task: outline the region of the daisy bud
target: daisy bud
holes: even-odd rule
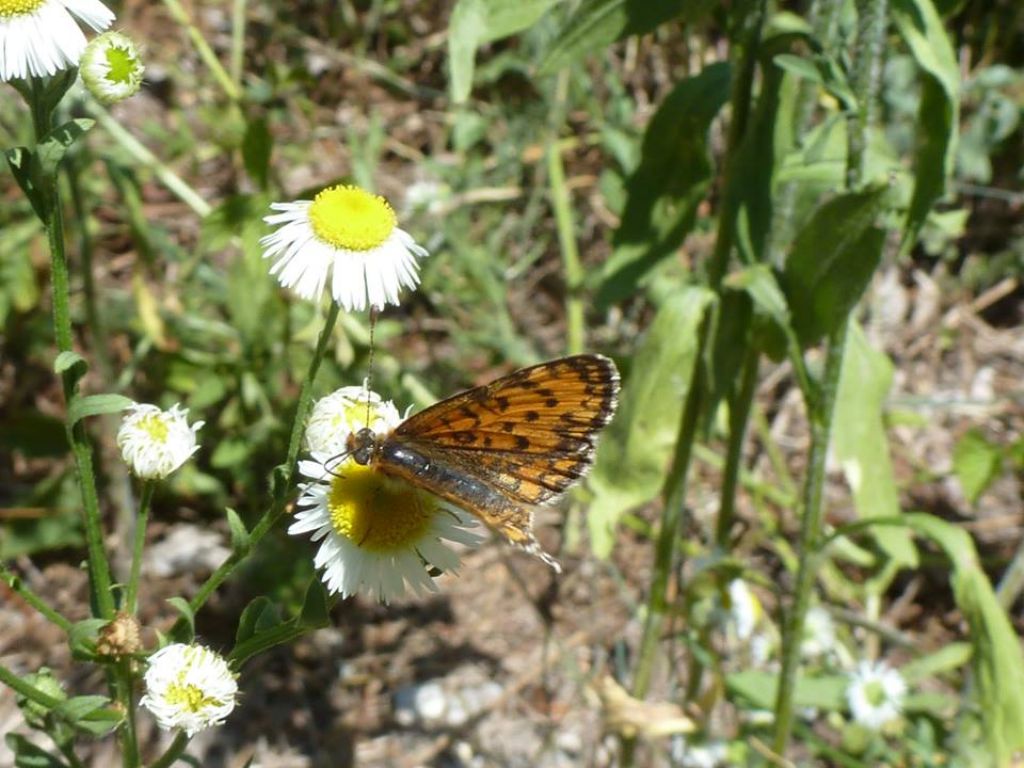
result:
[[[138,652],[141,648],[140,631],[138,621],[130,614],[122,611],[117,613],[113,619],[100,630],[96,648],[97,654],[102,656],[115,657],[129,656]]]
[[[80,61],[80,73],[87,90],[101,103],[109,105],[125,99],[135,94],[141,86],[144,70],[137,48],[130,38],[118,32],[107,32],[92,40],[86,47]]]

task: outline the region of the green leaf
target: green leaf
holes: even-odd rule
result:
[[[29,201],[36,215],[42,222],[46,223],[51,205],[52,193],[39,176],[37,163],[33,152],[25,147],[15,147],[4,151],[8,165],[19,186]]]
[[[242,152],[243,160],[247,173],[256,185],[263,191],[267,188],[269,168],[273,145],[273,138],[265,119],[261,117],[248,120],[242,144]]]
[[[68,411],[68,422],[72,425],[84,418],[97,415],[120,412],[133,405],[134,401],[122,395],[114,394],[98,394],[100,395],[79,396],[74,398]]]
[[[614,237],[615,252],[602,269],[596,301],[599,307],[605,308],[633,293],[642,277],[679,246],[694,224],[698,206],[705,198],[713,170],[708,147],[708,127],[728,98],[731,75],[730,65],[719,63],[708,66],[697,75],[680,82],[662,103],[647,127],[643,142],[640,164],[627,181],[627,200],[621,224]]]
[[[453,102],[459,104],[467,100],[472,88],[475,55],[478,48],[485,44],[517,33],[530,27],[559,0],[459,0],[452,12],[448,32],[448,49],[450,88]]]
[[[808,348],[844,321],[863,293],[880,260],[885,232],[872,225],[882,208],[888,188],[882,185],[875,185],[860,191],[838,195],[820,206],[796,236],[792,251],[785,264],[783,283],[794,326],[801,344]]]
[[[83,357],[74,351],[64,351],[58,354],[54,364],[54,371],[59,375],[72,368],[80,368],[83,375],[89,366]]]
[[[23,735],[10,733],[5,735],[5,742],[7,746],[15,756],[14,764],[15,768],[67,768],[66,763],[32,743]]]
[[[250,539],[249,533],[240,517],[234,509],[227,507],[226,512],[227,520],[231,536],[232,549],[235,551],[243,551],[248,547]]]
[[[849,327],[835,405],[831,446],[835,459],[842,468],[853,495],[854,506],[861,519],[874,517],[899,518],[899,493],[893,472],[888,441],[882,418],[884,405],[892,380],[892,364],[887,356],[871,347],[859,325],[852,321]],[[908,531],[897,525],[876,526],[872,531],[879,545],[893,561],[902,566],[916,567],[917,554]]]
[[[698,328],[714,295],[703,287],[689,287],[670,296],[660,308],[634,358],[631,372],[624,386],[617,413],[599,444],[594,468],[586,484],[594,495],[587,517],[592,547],[598,557],[607,557],[613,546],[615,530],[619,517],[627,511],[654,498],[661,491],[665,472],[677,435],[682,406],[688,389],[698,345]]]
[[[106,619],[94,618],[80,621],[73,624],[69,633],[69,644],[73,657],[77,659],[94,659],[94,651],[99,631],[110,622]]]
[[[542,63],[539,71],[542,75],[554,72],[586,54],[602,53],[608,44],[631,35],[644,35],[660,25],[682,14],[685,3],[681,0],[584,0],[559,34]]]
[[[326,626],[329,622],[329,598],[323,583],[318,577],[314,576],[311,580],[306,592],[303,604],[298,621],[302,625],[308,628],[320,628]]]
[[[1011,757],[1024,747],[1024,656],[1014,628],[980,565],[974,544],[969,534],[961,528],[928,514],[918,513],[905,516],[910,526],[920,534],[929,538],[942,549],[952,565],[951,581],[956,602],[968,623],[973,651],[974,692],[993,766],[1010,766]]]
[[[195,615],[188,601],[180,597],[167,598],[167,602],[173,606],[181,615],[185,623],[176,622],[175,627],[179,631],[172,636],[175,641],[187,643],[192,642],[195,636]]]
[[[954,448],[953,457],[953,469],[968,500],[974,505],[980,496],[998,476],[1002,467],[1002,452],[999,446],[990,443],[978,429],[971,429],[961,437]]]
[[[919,108],[913,168],[914,188],[907,214],[901,248],[904,253],[914,244],[933,204],[945,194],[947,180],[953,175],[959,123],[960,81],[960,63],[940,16],[931,0],[893,0],[891,12],[894,21],[916,62],[923,72],[922,94]]]
[[[87,132],[94,124],[94,120],[83,118],[77,118],[55,128],[40,141],[36,148],[36,157],[38,158],[39,168],[45,178],[54,178],[59,164],[75,141]]]
[[[242,644],[252,638],[257,632],[262,623],[265,612],[276,620],[276,612],[271,601],[264,595],[251,600],[240,616],[235,639],[236,645]]]
[[[746,292],[753,301],[755,307],[783,327],[789,326],[790,318],[785,296],[770,267],[765,264],[758,264],[730,273],[722,283],[726,288]]]
[[[798,678],[794,698],[794,705],[801,708],[812,707],[829,711],[839,711],[845,707],[845,693],[849,680],[847,676],[834,675],[814,677],[802,675]],[[754,709],[773,710],[778,684],[778,673],[754,670],[746,670],[726,676],[726,684],[730,692],[747,700]]]
[[[914,659],[900,668],[900,673],[907,683],[912,685],[918,681],[922,681],[953,670],[957,670],[969,663],[972,655],[972,649],[970,643],[962,642],[955,642],[944,646],[936,651]]]

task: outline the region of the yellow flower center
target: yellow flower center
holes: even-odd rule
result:
[[[328,502],[331,523],[336,532],[364,550],[381,554],[412,548],[426,533],[437,510],[437,502],[430,496],[420,492],[404,483],[385,477],[375,469],[349,461],[334,471],[338,474],[332,481]]]
[[[32,13],[44,4],[47,0],[0,0],[0,19],[5,19],[20,15]]]
[[[175,683],[168,686],[165,697],[168,702],[193,713],[197,713],[210,707],[218,707],[224,705],[221,700],[208,696],[196,685]]]
[[[147,432],[150,438],[155,442],[163,443],[167,441],[169,432],[167,424],[159,414],[148,414],[140,419],[137,423],[138,428]]]
[[[309,218],[314,232],[318,239],[336,248],[355,251],[369,251],[382,245],[392,233],[397,224],[397,217],[391,206],[383,197],[369,193],[355,186],[346,185],[327,188],[317,194],[309,209]]]

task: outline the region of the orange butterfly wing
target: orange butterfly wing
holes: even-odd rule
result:
[[[592,464],[597,434],[612,417],[617,401],[619,377],[613,361],[600,355],[582,355],[563,358],[513,372],[489,384],[460,393],[406,419],[385,439],[387,443],[408,447],[440,468],[433,476],[446,478],[442,481],[411,475],[404,467],[383,463],[381,469],[409,480],[471,512],[514,543],[538,554],[557,568],[557,564],[541,552],[532,534],[532,507],[555,499],[584,474]]]

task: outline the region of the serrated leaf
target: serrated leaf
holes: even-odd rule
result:
[[[947,182],[953,175],[959,124],[960,83],[960,64],[941,17],[931,0],[893,0],[891,12],[895,23],[918,65],[923,71],[921,100],[916,123],[917,129],[913,166],[914,187],[904,226],[901,252],[906,252],[915,242],[933,204],[945,194]]]
[[[122,395],[114,394],[97,394],[99,395],[79,396],[74,398],[68,410],[68,422],[72,425],[86,417],[119,412],[133,405],[134,401]]]
[[[601,270],[596,301],[599,307],[606,307],[632,294],[643,277],[664,258],[672,254],[693,226],[699,204],[704,200],[711,179],[712,165],[707,142],[709,125],[727,100],[731,76],[730,65],[719,63],[708,66],[700,73],[679,83],[661,104],[645,131],[640,164],[627,181],[627,199],[620,226],[614,237],[615,252]]]
[[[478,48],[489,42],[513,35],[530,27],[559,0],[458,0],[452,12],[448,30],[448,52],[450,87],[453,103],[460,104],[467,100],[472,88],[475,55]]]
[[[979,430],[971,429],[958,440],[953,453],[953,468],[967,499],[974,505],[980,496],[999,475],[1002,465],[1002,452],[998,446],[989,442]]]
[[[242,551],[247,548],[250,540],[250,535],[243,522],[235,510],[230,507],[226,509],[226,515],[231,537],[232,550],[237,551]]]
[[[602,53],[608,44],[631,35],[643,35],[653,30],[658,26],[678,16],[683,12],[685,3],[681,0],[583,0],[558,36],[541,64],[540,74],[549,74],[569,64],[585,54]]]
[[[594,468],[586,484],[594,494],[587,517],[592,547],[598,557],[607,557],[612,548],[618,518],[630,509],[651,500],[661,491],[666,466],[673,450],[683,403],[689,386],[698,345],[698,329],[714,294],[701,287],[689,287],[670,296],[660,308],[634,358],[631,372],[625,383],[616,415],[599,444]]]
[[[855,508],[859,517],[863,519],[874,517],[896,518],[900,515],[899,492],[893,472],[888,441],[883,421],[883,407],[892,382],[892,364],[887,356],[871,347],[859,325],[852,321],[849,327],[834,410],[831,449],[851,488]],[[904,567],[917,567],[917,554],[908,530],[898,526],[887,525],[873,528],[872,532],[879,545],[894,562]]]
[[[806,348],[814,344],[844,321],[865,290],[880,260],[885,233],[873,224],[882,209],[887,190],[884,185],[874,185],[863,190],[839,195],[819,206],[797,235],[784,269],[783,284],[794,327],[801,344]]]
[[[1011,757],[1024,746],[1024,658],[1018,637],[979,562],[976,549],[969,534],[957,526],[928,514],[919,513],[905,516],[909,525],[920,534],[929,538],[942,549],[952,565],[951,580],[956,601],[970,628],[970,640],[973,650],[974,692],[993,766],[1010,765]]]

